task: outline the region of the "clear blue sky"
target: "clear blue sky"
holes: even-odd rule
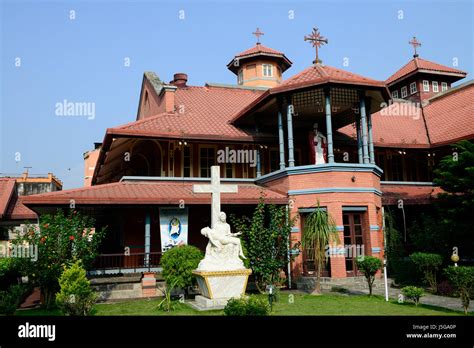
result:
[[[0,152],[0,173],[21,173],[26,165],[32,167],[31,174],[52,172],[65,182],[65,188],[83,186],[83,152],[92,148],[94,142],[102,142],[105,129],[135,120],[143,71],[152,70],[165,81],[171,80],[174,72],[187,72],[191,85],[202,85],[206,82],[235,83],[235,76],[225,68],[233,55],[252,46],[256,39],[251,34],[258,25],[265,33],[261,40],[263,44],[284,52],[295,64],[285,73],[286,78],[309,66],[314,58],[314,50],[302,39],[315,25],[330,42],[320,50],[324,63],[377,79],[384,79],[412,58],[412,47],[407,44],[414,34],[422,43],[419,56],[451,67],[454,58],[458,59],[460,69],[467,71],[469,80],[473,73],[473,1],[226,1],[50,1],[1,1],[1,22],[0,43],[1,47]],[[60,117],[55,114],[55,104],[64,100],[95,103],[96,115],[94,120],[83,117]],[[130,67],[123,67],[126,56],[130,58]],[[343,67],[344,57],[349,58],[349,67]],[[75,11],[76,19],[69,19],[71,9]],[[14,160],[16,152],[21,153],[21,161]],[[21,58],[21,67],[15,67],[17,57]]]

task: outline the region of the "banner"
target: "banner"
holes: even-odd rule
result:
[[[162,252],[164,252],[178,245],[188,245],[188,207],[184,208],[159,208],[160,224],[160,229]]]

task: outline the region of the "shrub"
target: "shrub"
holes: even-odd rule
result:
[[[410,258],[418,269],[423,273],[424,280],[430,287],[433,291],[437,290],[436,274],[443,261],[441,255],[437,254],[417,252],[410,255]]]
[[[233,298],[229,300],[224,310],[224,314],[227,316],[267,316],[270,312],[269,304],[264,298],[260,298],[253,296],[246,298],[245,297],[239,298]]]
[[[449,296],[451,297],[455,295],[455,291],[454,289],[448,280],[444,280],[438,283],[437,293],[442,296]]]
[[[461,299],[465,314],[468,314],[467,310],[469,306],[470,300],[470,294],[473,289],[474,285],[474,267],[462,266],[454,267],[456,266],[450,266],[443,270],[448,279],[451,284],[458,293]]]
[[[356,263],[358,268],[364,275],[368,283],[369,289],[369,296],[373,295],[372,294],[372,289],[375,278],[375,273],[382,268],[382,261],[376,257],[370,256],[364,256],[356,259]]]
[[[409,257],[404,257],[406,258],[390,259],[388,261],[388,265],[390,266],[388,272],[388,276],[394,279],[397,284],[406,285],[411,285],[409,284],[418,285],[422,285],[422,280],[423,274],[416,268],[413,262]]]
[[[21,277],[19,264],[19,260],[15,258],[7,257],[3,258],[3,256],[0,260],[0,290],[8,290],[10,286],[18,284],[18,279]]]
[[[407,286],[403,288],[402,287],[402,292],[405,297],[411,300],[413,300],[416,306],[418,305],[420,299],[424,294],[424,290],[421,288],[413,286]]]
[[[192,271],[196,269],[200,261],[204,256],[202,252],[198,248],[188,245],[171,248],[171,249],[165,252],[161,259],[161,265],[163,269],[162,275],[167,284],[174,284],[174,287],[184,289],[187,295],[187,288],[195,284],[195,279],[192,273]]]
[[[21,284],[17,284],[15,285],[11,285],[8,289],[4,291],[0,291],[0,314],[13,315],[16,310],[20,305],[27,290],[27,287]]]
[[[69,267],[65,267],[63,272],[59,280],[60,292],[56,294],[56,302],[62,312],[66,315],[81,316],[85,316],[89,314],[97,298],[97,294],[90,288],[90,283],[86,276],[86,272],[84,268],[82,268],[81,261],[78,260]]]

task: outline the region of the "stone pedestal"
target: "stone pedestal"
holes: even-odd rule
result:
[[[153,297],[157,296],[156,285],[156,279],[153,272],[145,272],[142,279],[142,296],[145,297]]]
[[[249,269],[239,269],[241,270],[223,271],[193,271],[193,273],[196,277],[202,295],[196,296],[193,306],[200,310],[205,310],[220,309],[224,308],[230,298],[239,298],[245,294],[248,278],[252,271]]]

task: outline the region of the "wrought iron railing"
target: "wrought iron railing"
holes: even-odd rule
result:
[[[93,270],[116,270],[120,273],[120,270],[136,270],[137,272],[141,272],[145,270],[150,270],[159,267],[162,252],[151,252],[149,253],[133,253],[127,254],[123,253],[103,254],[98,255],[94,261],[92,267]]]

